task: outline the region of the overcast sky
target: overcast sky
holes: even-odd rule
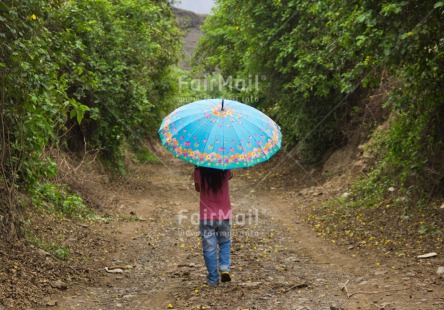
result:
[[[214,0],[180,0],[179,3],[174,4],[174,6],[200,14],[209,14],[212,7],[215,6]]]

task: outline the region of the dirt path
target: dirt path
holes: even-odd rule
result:
[[[91,233],[106,237],[108,246],[96,249],[103,252],[103,258],[95,263],[102,276],[91,285],[81,284],[70,288],[59,296],[50,297],[58,304],[52,309],[166,309],[170,306],[175,309],[402,309],[443,309],[442,300],[429,297],[424,287],[405,275],[406,271],[392,269],[389,262],[383,263],[376,267],[374,258],[355,257],[338,247],[319,238],[301,221],[299,212],[302,201],[291,197],[284,189],[269,188],[264,185],[254,186],[248,171],[240,171],[230,183],[234,214],[232,260],[233,282],[214,288],[205,287],[206,272],[202,258],[197,226],[198,197],[194,191],[191,177],[192,167],[168,156],[166,163],[139,166],[134,169],[127,181],[114,194],[120,196],[124,203],[110,213],[119,215],[121,220],[108,223],[95,223],[90,227]],[[123,270],[122,274],[106,273],[105,267],[118,267]]]

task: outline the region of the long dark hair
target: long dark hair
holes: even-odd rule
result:
[[[207,193],[211,190],[214,194],[218,194],[222,189],[223,182],[226,176],[227,172],[226,170],[222,170],[204,167],[198,167],[199,171],[200,171],[201,181],[201,189],[202,191]]]

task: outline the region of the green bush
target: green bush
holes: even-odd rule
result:
[[[128,141],[132,145],[140,144],[141,139],[156,132],[162,118],[175,104],[176,82],[172,67],[176,62],[180,47],[179,32],[167,1],[155,0],[85,0],[67,1],[34,0],[30,1],[0,1],[0,144],[2,177],[10,199],[9,206],[0,212],[10,219],[14,218],[13,193],[18,189],[28,191],[32,197],[42,195],[41,186],[58,174],[56,166],[50,157],[48,150],[62,146],[71,150],[98,149],[103,161],[120,172],[124,171],[124,143]],[[67,196],[60,205],[60,211],[70,215],[83,208],[83,203],[74,196]]]
[[[442,195],[444,168],[442,161],[444,134],[444,94],[442,86],[444,81],[444,55],[443,51],[444,19],[444,2],[412,0],[404,1],[304,1],[300,0],[246,1],[240,7],[235,0],[220,0],[213,14],[208,17],[203,27],[204,36],[200,41],[194,61],[199,71],[210,73],[218,70],[223,76],[232,75],[242,79],[252,75],[266,76],[260,82],[260,87],[250,92],[259,99],[255,106],[263,110],[278,121],[282,127],[287,147],[297,145],[300,158],[306,163],[318,162],[329,149],[340,146],[347,142],[343,130],[348,120],[365,107],[360,99],[382,87],[390,93],[384,107],[394,118],[390,129],[381,136],[377,148],[378,162],[369,179],[363,181],[360,188],[368,195],[372,193],[381,198],[388,183],[395,183],[418,197]]]
[[[50,243],[43,240],[37,236],[28,233],[27,236],[28,241],[33,245],[38,248],[46,251],[50,253],[56,257],[57,258],[62,260],[66,260],[70,254],[71,250],[67,247],[61,246],[55,243]]]
[[[143,147],[141,147],[134,150],[133,160],[138,163],[158,163],[160,162],[158,158],[150,152],[147,148]]]
[[[176,63],[179,46],[179,32],[167,2],[147,0],[140,1],[128,0],[115,2],[106,0],[96,1],[72,1],[64,8],[64,12],[60,13],[62,26],[72,31],[80,48],[74,53],[76,74],[70,76],[70,92],[73,98],[87,106],[91,110],[68,143],[74,149],[85,140],[93,147],[101,150],[102,159],[122,171],[124,153],[122,148],[126,140],[135,145],[141,138],[156,132],[162,116],[169,110],[174,100],[175,82],[170,66]],[[73,68],[67,67],[66,72],[70,72]]]
[[[69,193],[66,187],[47,182],[45,183],[37,183],[32,191],[32,202],[35,207],[58,215],[64,217],[87,220],[96,218],[93,211],[86,206],[82,198],[74,194]]]
[[[174,101],[175,81],[170,66],[176,63],[179,47],[179,32],[167,1],[145,0],[141,1],[129,0],[115,2],[107,0],[50,1],[38,0],[21,2],[1,2],[0,7],[0,91],[2,118],[2,149],[6,156],[2,157],[2,165],[9,182],[31,185],[43,178],[49,178],[56,173],[55,165],[46,155],[45,148],[59,146],[61,135],[66,145],[73,150],[82,149],[85,141],[89,148],[100,149],[102,157],[113,166],[122,168],[123,156],[123,143],[128,139],[135,145],[143,137],[156,132],[161,119],[170,109]]]

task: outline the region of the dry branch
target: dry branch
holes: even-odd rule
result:
[[[341,290],[344,290],[346,292],[347,296],[347,298],[350,298],[351,296],[351,294],[350,296],[346,285],[349,283],[350,279],[348,279],[343,285],[341,288]]]

